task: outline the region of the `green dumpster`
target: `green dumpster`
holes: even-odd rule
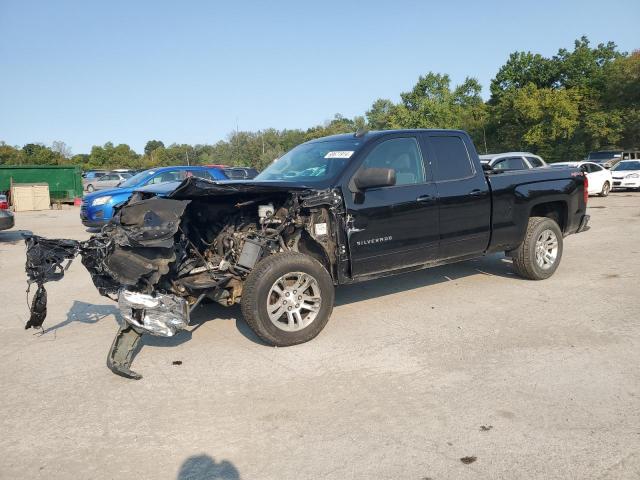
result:
[[[73,202],[75,197],[82,197],[83,193],[81,170],[79,166],[52,166],[46,165],[38,166],[34,165],[22,166],[14,166],[0,165],[0,192],[9,192],[11,183],[46,183],[49,185],[50,199],[65,202]]]

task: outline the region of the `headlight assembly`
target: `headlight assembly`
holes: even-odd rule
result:
[[[97,198],[92,202],[92,206],[98,206],[106,204],[112,197],[110,196],[106,196]]]

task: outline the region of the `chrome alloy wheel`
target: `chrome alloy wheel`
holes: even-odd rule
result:
[[[290,332],[302,330],[311,324],[317,318],[321,305],[321,295],[318,281],[312,276],[303,272],[291,272],[282,276],[274,282],[267,296],[267,313],[272,323],[279,329]]]
[[[535,256],[537,265],[543,270],[547,270],[553,266],[556,260],[558,252],[558,240],[556,235],[551,229],[545,229],[538,237],[535,246]]]

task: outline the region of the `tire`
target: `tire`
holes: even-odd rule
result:
[[[89,184],[86,189],[87,191],[87,192],[91,193],[95,190],[92,184]]]
[[[511,252],[515,271],[522,277],[533,280],[542,280],[551,277],[560,264],[563,248],[563,236],[558,224],[552,219],[545,217],[530,217],[523,243],[516,249]],[[551,246],[555,240],[555,251]]]
[[[334,286],[330,275],[321,263],[309,256],[293,252],[288,252],[272,255],[259,262],[248,276],[244,284],[241,302],[242,313],[248,325],[263,341],[275,346],[282,347],[304,343],[316,337],[326,325],[332,312],[334,301]],[[304,289],[299,291],[293,289],[302,284]],[[293,304],[286,305],[289,301],[293,298]],[[268,308],[272,312],[271,317]]]
[[[605,182],[604,182],[600,196],[605,197],[607,197],[609,194],[611,190],[611,187],[609,182],[607,181]]]

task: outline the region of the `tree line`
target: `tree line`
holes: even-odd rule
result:
[[[375,129],[408,128],[449,128],[464,129],[471,134],[480,153],[519,150],[531,151],[551,162],[583,159],[589,151],[610,147],[640,148],[640,50],[630,54],[619,51],[613,41],[593,47],[585,36],[575,41],[573,50],[561,49],[552,58],[529,52],[513,52],[490,83],[490,98],[485,102],[481,96],[482,87],[476,79],[468,77],[460,85],[452,85],[449,75],[431,72],[419,78],[411,90],[400,93],[399,101],[377,98],[363,116],[347,118],[339,114],[323,124],[306,129],[268,129],[257,131],[234,131],[226,139],[213,144],[173,144],[166,146],[159,140],[148,140],[143,153],[137,153],[126,144],[93,146],[90,153],[73,155],[65,142],[55,142],[50,146],[37,143],[29,143],[20,148],[0,142],[0,164],[75,164],[85,168],[149,168],[162,165],[193,164],[217,164],[250,166],[261,169],[288,150],[305,141],[332,134],[353,132],[360,128]]]

